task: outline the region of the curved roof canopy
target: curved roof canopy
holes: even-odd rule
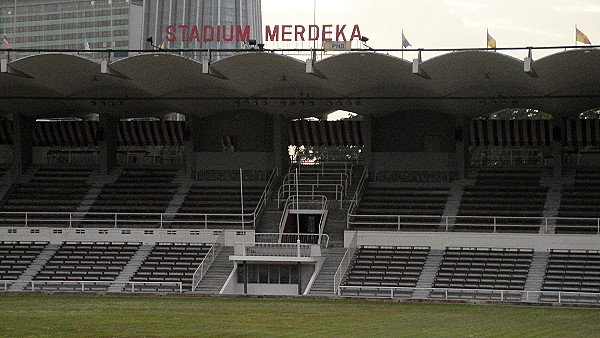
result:
[[[316,116],[338,109],[343,109],[366,115],[382,115],[410,110],[434,110],[458,116],[475,117],[510,107],[535,108],[559,115],[570,115],[600,106],[600,50],[582,49],[557,53],[533,62],[533,72],[524,72],[524,61],[491,51],[462,51],[445,54],[417,64],[389,55],[369,51],[348,53],[330,57],[310,65],[291,57],[269,52],[243,53],[209,64],[165,52],[136,55],[109,63],[98,63],[81,56],[65,54],[40,54],[8,62],[0,73],[0,113],[4,116],[14,113],[48,117],[63,115],[67,112],[94,113],[104,112],[122,116],[152,116],[175,111],[183,114],[208,115],[227,110],[241,109],[258,110],[295,117]]]

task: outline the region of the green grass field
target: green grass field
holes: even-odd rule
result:
[[[1,294],[0,299],[0,336],[282,336],[430,336],[475,337],[487,336],[600,337],[600,309],[547,308],[481,305],[344,301],[204,298],[99,297],[85,296],[38,296]]]

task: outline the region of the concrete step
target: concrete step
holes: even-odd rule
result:
[[[123,269],[112,285],[111,284],[107,290],[109,292],[121,292],[126,285],[126,283],[130,280],[146,258],[152,250],[153,246],[151,245],[142,245],[136,252],[125,267]]]
[[[524,289],[526,291],[541,291],[542,286],[545,275],[546,268],[549,257],[549,252],[536,251],[533,256],[526,282]],[[537,302],[539,299],[539,293],[533,293],[529,295],[523,294],[523,301]]]
[[[229,256],[233,255],[234,252],[233,247],[223,247],[209,268],[206,274],[194,292],[204,293],[218,294],[224,285],[234,267],[234,262],[229,260]]]
[[[327,296],[334,297],[334,277],[337,270],[342,259],[345,254],[347,249],[342,247],[337,247],[335,248],[327,248],[323,249],[323,254],[325,259],[311,288],[308,294],[312,296]]]
[[[444,250],[431,250],[424,265],[419,278],[416,285],[417,288],[431,288],[434,282],[440,265],[442,261]],[[413,294],[413,298],[422,299],[428,298],[429,294],[429,290],[415,290]]]
[[[46,263],[56,252],[61,246],[57,244],[48,244],[36,258],[29,266],[19,278],[10,286],[9,291],[23,291],[32,280],[35,275],[39,272]]]

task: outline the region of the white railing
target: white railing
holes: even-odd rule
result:
[[[0,212],[0,224],[7,224],[12,226],[39,227],[72,227],[95,228],[133,228],[137,227],[150,228],[162,228],[167,225],[176,230],[178,225],[183,225],[187,228],[208,229],[208,225],[239,225],[242,229],[255,227],[257,220],[256,212],[245,214],[242,221],[242,214],[205,214],[179,213],[131,213],[65,212]],[[176,216],[185,216],[185,219],[177,219]]]
[[[221,230],[221,234],[217,238],[204,258],[198,267],[195,271],[192,278],[192,291],[195,291],[198,285],[203,278],[210,267],[220,252],[225,243],[225,232]]]
[[[600,293],[555,291],[536,291],[514,290],[490,289],[469,289],[447,288],[428,288],[406,287],[362,286],[339,286],[336,295],[341,297],[380,298],[412,298],[414,291],[422,291],[426,294],[429,294],[429,298],[449,300],[454,299],[480,299],[516,302],[541,302],[539,298],[553,299],[546,302],[571,303],[600,303]]]
[[[355,212],[358,205],[359,200],[361,196],[367,180],[368,178],[368,168],[365,167],[363,172],[360,178],[348,209],[347,215],[347,219],[349,222],[350,218],[350,214],[351,215]]]
[[[9,285],[11,285],[18,281],[16,280],[0,280],[0,285],[3,285],[3,290],[6,291],[8,290]]]
[[[300,184],[304,183],[327,184],[341,184],[346,187],[349,185],[349,175],[346,173],[333,173],[329,172],[319,173],[312,173],[292,172],[294,173],[289,173],[284,176],[283,182],[293,184],[299,183]]]
[[[551,227],[558,226],[565,229],[569,227],[577,228],[578,230],[585,229],[590,232],[594,232],[600,235],[600,218],[553,217],[522,217],[500,216],[453,216],[419,215],[378,215],[356,214],[348,214],[348,229],[352,226],[372,226],[376,227],[380,225],[389,228],[396,228],[399,232],[404,227],[434,227],[440,231],[452,231],[454,227],[460,226],[462,230],[474,232],[480,232],[488,230],[496,232],[500,229],[504,231],[514,229],[541,227],[545,233],[551,232]],[[556,225],[557,221],[562,221],[565,223]],[[581,222],[586,222],[590,224],[581,224]],[[471,222],[463,222],[468,219]]]
[[[284,209],[281,216],[279,224],[279,233],[284,233],[285,223],[286,217],[289,217],[289,209],[300,210],[327,210],[327,197],[322,195],[292,195],[287,198]],[[319,229],[319,233],[322,233],[322,229],[321,225],[325,226],[323,222],[323,217],[321,217],[321,223]]]
[[[257,256],[280,257],[312,257],[312,249],[313,245],[309,244],[302,244],[298,242],[294,244],[290,243],[251,243],[239,242],[234,244],[235,256]]]
[[[357,232],[354,232],[352,239],[345,253],[335,274],[333,283],[334,287],[334,294],[338,295],[339,292],[338,289],[344,277],[354,255],[358,247]]]
[[[113,284],[124,284],[122,283],[115,283],[115,281],[110,281],[88,280],[73,281],[61,280],[51,280],[41,281],[38,280],[29,282],[31,291],[35,291],[35,286],[42,284],[68,284],[81,285],[81,291],[84,292],[86,284],[89,286],[92,285],[105,285],[109,286]]]
[[[86,285],[88,286],[101,285],[105,285],[109,288],[111,285],[126,284],[124,285],[131,284],[131,292],[135,292],[135,285],[157,285],[155,286],[172,285],[178,287],[180,293],[183,292],[182,282],[132,282],[134,281],[122,282],[108,281],[90,280],[70,281],[64,280],[51,280],[41,281],[37,280],[35,281],[31,281],[28,283],[30,286],[30,291],[35,291],[36,285],[64,285],[73,284],[76,286],[81,285],[80,291],[85,292]]]
[[[342,200],[346,192],[345,186],[341,184],[331,183],[319,184],[313,183],[285,183],[280,186],[278,193],[278,208],[280,205],[281,201],[287,200],[287,198],[293,195],[304,195],[315,196],[330,193],[335,193],[335,200],[340,200],[340,208],[341,206]]]
[[[280,171],[278,166],[276,166],[271,173],[269,178],[257,205],[253,214],[253,218],[255,221],[259,218],[262,211],[267,202],[267,198],[271,193],[273,184],[278,176]],[[252,226],[256,226],[255,222]]]
[[[297,243],[298,239],[304,244],[318,244],[325,248],[328,247],[329,241],[329,236],[326,234],[295,233],[255,233],[255,243]]]
[[[129,284],[131,285],[131,289],[130,289],[132,293],[135,292],[135,287],[136,285],[140,285],[145,286],[143,285],[160,286],[167,286],[171,285],[176,287],[179,291],[179,293],[183,293],[183,283],[181,282],[150,282],[130,281],[125,283],[125,284]],[[128,289],[130,288],[125,288]]]

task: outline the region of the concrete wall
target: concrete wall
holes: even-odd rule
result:
[[[372,152],[455,152],[454,138],[455,120],[452,116],[438,112],[437,111],[410,111],[395,113],[379,117],[373,117],[371,122],[372,146]]]
[[[596,250],[600,247],[600,238],[596,235],[566,235],[538,234],[470,233],[424,233],[381,231],[359,231],[358,236],[358,245],[405,246],[428,246],[435,250],[443,250],[447,247],[480,247],[503,248],[529,248],[539,251],[547,251],[551,249],[563,249]],[[353,231],[345,231],[345,246],[347,247],[352,239]]]
[[[234,147],[236,152],[273,152],[273,117],[267,113],[247,110],[241,110],[237,111],[223,112],[200,118],[196,121],[191,136],[194,141],[194,152],[221,152],[221,145],[220,138],[222,135],[231,136]]]

